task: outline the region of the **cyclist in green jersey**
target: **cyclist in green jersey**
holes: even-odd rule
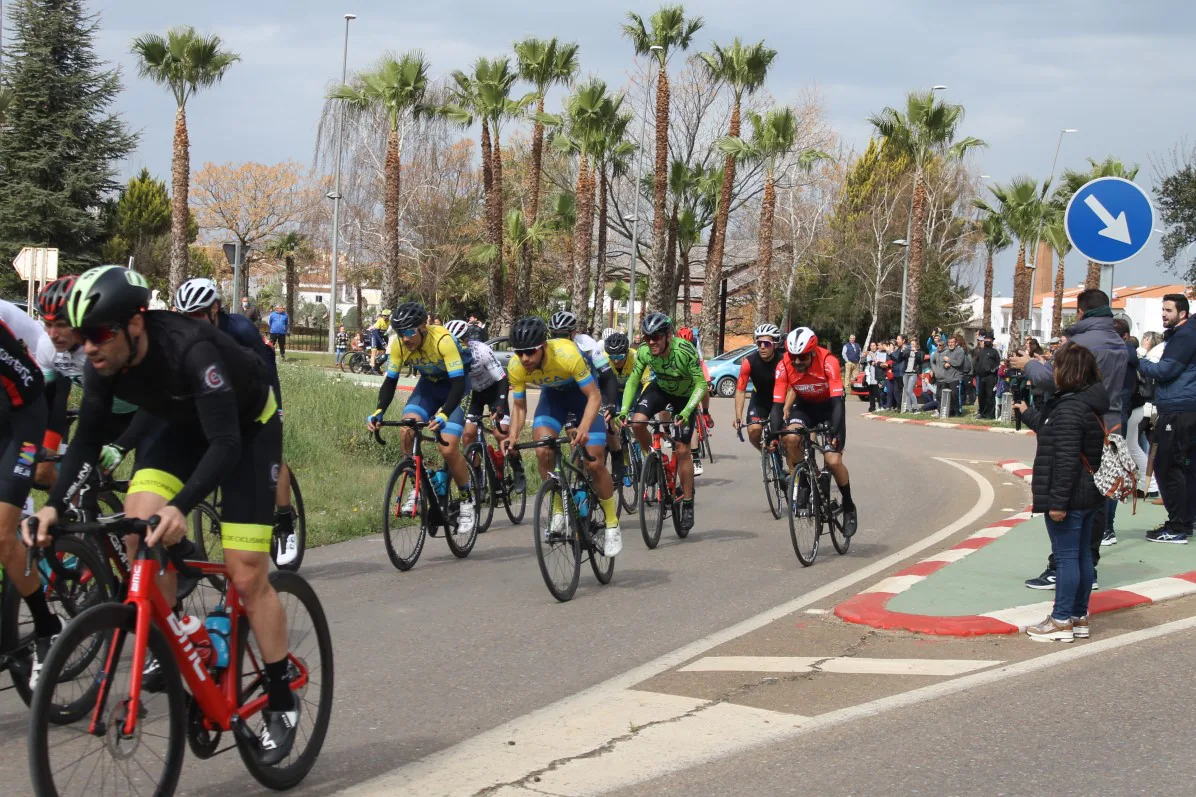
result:
[[[681,524],[687,530],[693,527],[693,488],[694,470],[691,444],[693,429],[691,421],[708,389],[703,373],[701,359],[693,343],[673,335],[672,321],[665,313],[653,312],[644,317],[641,326],[645,342],[637,351],[635,364],[624,388],[620,420],[625,419],[632,411],[633,430],[642,450],[647,451],[651,446],[651,434],[643,422],[662,412],[672,412],[675,426],[674,451],[677,457],[679,475],[682,487]],[[651,369],[653,378],[635,400],[641,377],[645,369]]]

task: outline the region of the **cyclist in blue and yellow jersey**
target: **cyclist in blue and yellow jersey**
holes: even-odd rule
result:
[[[604,349],[610,363],[610,371],[614,378],[602,385],[605,406],[615,408],[619,406],[622,392],[635,365],[637,356],[635,350],[631,349],[629,339],[625,333],[613,332],[604,338]],[[608,437],[608,446],[612,453],[612,474],[616,480],[628,487],[632,486],[632,476],[627,470],[621,435],[617,434],[617,420],[609,414],[607,420],[611,433]]]
[[[385,412],[393,400],[402,366],[411,365],[420,376],[404,408],[403,418],[429,422],[428,430],[440,432],[440,450],[446,466],[457,484],[467,496],[470,488],[469,468],[458,445],[464,429],[465,416],[462,401],[471,390],[469,371],[472,360],[470,353],[445,327],[428,324],[428,314],[424,305],[414,302],[403,302],[395,308],[390,322],[398,337],[390,345],[386,374],[379,392],[378,409],[366,419],[367,428],[372,432],[378,428]],[[475,523],[475,507],[472,501],[462,501],[460,505],[458,534],[471,534]],[[403,451],[410,456],[414,447],[415,429],[402,428]],[[400,509],[405,515],[414,511],[416,497],[414,484]]]
[[[515,356],[507,365],[511,399],[511,432],[502,447],[509,452],[517,440],[527,417],[526,388],[528,384],[541,386],[541,393],[533,421],[533,438],[557,436],[571,415],[579,419],[573,437],[574,446],[584,446],[591,459],[586,463],[605,516],[606,532],[603,548],[605,556],[615,556],[621,551],[622,542],[612,479],[604,463],[607,438],[605,421],[600,415],[602,395],[586,360],[574,342],[560,338],[549,340],[547,325],[538,317],[526,317],[515,322],[511,328],[510,344]],[[554,494],[552,519],[544,535],[564,533],[567,524],[559,494]],[[552,464],[552,451],[539,447],[536,451],[542,479],[548,479]]]

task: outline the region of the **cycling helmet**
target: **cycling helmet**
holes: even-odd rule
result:
[[[605,338],[604,347],[607,354],[613,356],[626,355],[630,346],[629,340],[626,334],[619,332],[613,332]]]
[[[548,335],[548,327],[541,318],[534,316],[518,319],[512,326],[509,340],[511,348],[516,350],[533,349],[545,343]]]
[[[672,322],[668,315],[661,312],[652,312],[643,317],[641,324],[641,330],[643,334],[649,336],[668,331],[672,326]]]
[[[67,319],[66,307],[68,298],[77,278],[73,274],[58,279],[46,285],[39,295],[37,301],[40,314],[44,321],[51,322]]]
[[[428,321],[428,313],[425,307],[417,302],[403,302],[396,307],[391,317],[391,327],[397,332],[416,328]]]
[[[149,288],[145,277],[137,272],[118,265],[106,265],[90,269],[78,277],[67,301],[67,312],[71,326],[78,328],[89,326],[116,324],[124,325],[134,315],[145,310],[149,300]]]
[[[214,303],[220,300],[219,290],[215,282],[207,278],[192,278],[181,284],[175,295],[174,301],[176,309],[183,313],[192,313],[207,309]]]
[[[678,330],[678,337],[679,337],[693,343],[695,338],[692,328],[688,327],[683,327]]]
[[[781,338],[781,330],[775,325],[770,323],[766,323],[758,326],[755,330],[754,335],[755,339],[766,338],[771,338],[775,340]]]
[[[616,332],[614,328],[607,327],[602,330],[600,337],[603,341]]]
[[[807,327],[798,327],[791,331],[787,338],[787,349],[790,354],[795,356],[805,354],[813,351],[818,345],[818,339],[813,330]]]
[[[379,314],[381,317],[388,318],[391,316],[391,310],[388,308],[386,308],[381,310]]]
[[[466,321],[457,319],[446,322],[445,327],[449,333],[458,340],[462,340],[469,326]]]
[[[484,330],[479,326],[475,324],[467,324],[466,331],[463,340],[468,342],[469,341],[485,342],[486,335]]]
[[[572,311],[558,311],[551,316],[548,325],[549,332],[553,334],[562,333],[571,333],[576,330],[578,323],[578,318]]]

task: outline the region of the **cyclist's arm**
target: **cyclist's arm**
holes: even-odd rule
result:
[[[66,415],[71,387],[70,381],[55,374],[54,378],[47,381],[45,389],[45,395],[49,410],[46,430],[43,437],[42,446],[49,451],[56,453],[61,445],[67,428]]]
[[[592,380],[581,386],[581,390],[588,402],[578,425],[579,429],[588,433],[599,413],[602,403],[602,394],[596,382]]]
[[[833,431],[842,428],[845,416],[845,399],[843,395],[833,397],[829,400],[831,405],[832,413],[830,424]]]
[[[146,432],[155,421],[154,417],[144,410],[138,409],[135,413],[133,419],[125,430],[112,444],[123,451],[127,451],[134,447],[139,440],[143,438]]]
[[[623,391],[621,413],[629,413],[638,392],[641,380],[646,367],[648,357],[637,356]]]
[[[741,362],[741,367],[736,386],[735,401],[735,419],[742,419],[744,414],[744,408],[746,393],[751,371],[751,366],[746,356]]]
[[[508,394],[511,398],[510,407],[511,422],[508,438],[514,444],[518,440],[526,419],[526,392],[525,373],[517,358],[513,358],[508,364]]]
[[[383,415],[392,402],[397,388],[398,380],[403,363],[402,359],[394,349],[402,344],[395,341],[390,350],[383,382],[379,391],[377,405],[377,414]]]
[[[465,395],[467,383],[466,374],[460,350],[452,337],[446,334],[441,339],[438,346],[445,370],[449,373],[450,387],[440,411],[446,416],[450,416],[459,406]]]
[[[604,404],[613,406],[619,402],[619,384],[617,376],[612,368],[608,367],[599,371],[599,383],[601,386],[601,392]]]
[[[62,515],[68,503],[91,476],[103,442],[102,435],[104,425],[111,411],[113,400],[112,385],[110,380],[100,377],[89,365],[84,372],[84,391],[72,441],[63,459],[59,475],[50,493],[47,504]]]
[[[704,375],[701,358],[697,354],[695,349],[693,360],[689,363],[689,374],[693,382],[693,387],[689,398],[682,412],[688,417],[692,417],[695,410],[706,396],[708,389],[707,381]]]

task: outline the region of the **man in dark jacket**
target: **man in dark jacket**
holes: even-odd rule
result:
[[[992,330],[982,330],[978,338],[978,345],[974,359],[974,367],[978,382],[978,418],[996,419],[995,398],[995,390],[1001,359],[999,352],[993,347]]]
[[[956,337],[952,334],[947,341],[947,347],[943,353],[944,381],[945,379],[944,391],[949,391],[951,401],[949,416],[954,417],[962,414],[962,410],[959,392],[960,383],[965,375],[966,353],[958,344]]]
[[[1155,380],[1154,404],[1159,413],[1156,425],[1155,472],[1169,520],[1161,528],[1148,532],[1147,540],[1186,545],[1193,529],[1193,505],[1196,501],[1196,325],[1189,323],[1189,300],[1182,294],[1169,294],[1163,297],[1162,314],[1166,347],[1159,363],[1144,359],[1138,362],[1139,373]]]
[[[907,402],[912,402],[912,395],[907,399],[904,395],[904,377],[909,355],[909,345],[904,335],[897,335],[896,344],[891,355],[892,363],[891,370],[893,375],[895,399],[894,409],[902,410]]]

